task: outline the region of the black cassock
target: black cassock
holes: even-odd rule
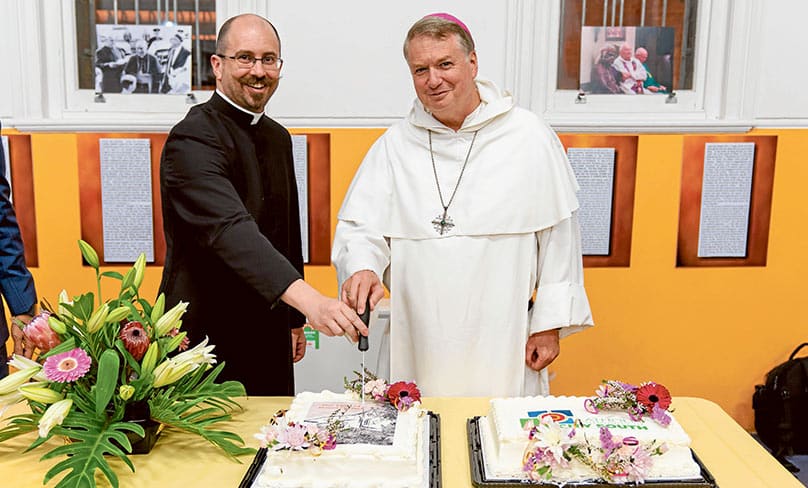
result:
[[[303,326],[305,317],[278,299],[292,282],[302,277],[303,269],[297,192],[293,167],[291,140],[288,130],[264,115],[257,124],[251,126],[252,117],[214,93],[208,102],[191,108],[187,116],[172,129],[164,146],[160,171],[164,228],[167,248],[166,259],[160,290],[166,294],[166,310],[181,300],[190,302],[181,328],[188,332],[192,346],[208,336],[218,360],[227,362],[220,380],[228,379],[242,381],[249,395],[293,395],[294,389],[290,328]]]

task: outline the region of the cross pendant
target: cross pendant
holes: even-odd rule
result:
[[[452,229],[455,225],[452,218],[448,214],[448,209],[444,209],[443,213],[435,218],[432,222],[434,229],[441,235],[442,235]]]

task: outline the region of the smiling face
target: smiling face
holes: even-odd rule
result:
[[[260,61],[254,63],[251,68],[241,68],[234,59],[212,55],[211,62],[216,79],[217,88],[236,104],[249,111],[257,113],[263,112],[266,104],[279,85],[279,71],[267,71]],[[234,19],[224,38],[219,40],[219,53],[228,56],[237,56],[243,54],[257,58],[262,58],[269,55],[280,57],[280,42],[274,30],[266,20],[258,16],[246,15]]]
[[[479,105],[480,99],[474,79],[478,70],[476,53],[472,51],[467,54],[462,47],[457,36],[453,35],[441,38],[424,35],[411,39],[407,46],[407,60],[413,80],[415,90],[419,99],[427,110],[437,119],[454,130],[458,130],[467,116]]]

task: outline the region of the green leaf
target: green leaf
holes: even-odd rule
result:
[[[141,366],[139,362],[129,353],[121,339],[116,339],[114,344],[116,348],[126,360],[127,364],[139,377],[141,372]],[[121,384],[126,384],[125,378],[122,378]],[[123,376],[124,372],[121,373]]]
[[[53,432],[57,435],[70,437],[71,443],[57,447],[44,455],[41,459],[45,460],[61,456],[67,456],[45,474],[44,484],[60,473],[69,471],[56,486],[57,488],[78,487],[95,487],[95,470],[101,471],[113,487],[118,487],[118,478],[110,466],[105,455],[112,455],[120,458],[134,473],[134,467],[126,453],[131,451],[131,444],[125,432],[132,432],[141,437],[145,434],[143,428],[136,424],[123,422],[116,422],[106,426],[105,420],[78,412],[72,412],[65,419],[62,425],[54,427]]]
[[[85,322],[90,318],[94,310],[94,294],[90,292],[74,298],[73,304],[64,303],[62,306],[78,319],[79,319]]]
[[[76,348],[75,339],[73,336],[51,349],[46,353],[39,356],[38,359],[46,359],[46,358],[56,354],[60,354],[71,350]]]
[[[120,363],[120,357],[114,349],[107,349],[101,355],[99,362],[97,382],[95,386],[96,402],[95,411],[100,418],[105,410],[108,403],[115,391]]]
[[[123,276],[121,273],[113,271],[107,271],[100,274],[100,276],[101,276],[113,278],[119,280],[123,281]]]
[[[6,426],[0,430],[0,442],[34,431],[38,431],[38,422],[41,415],[37,415],[32,413],[10,417]]]

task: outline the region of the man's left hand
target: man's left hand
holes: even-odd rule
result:
[[[32,316],[25,314],[12,317],[11,334],[14,345],[14,354],[18,354],[30,359],[32,357],[34,350],[34,345],[24,337],[23,327],[29,323],[32,319]]]
[[[532,369],[539,371],[549,365],[552,361],[556,359],[560,352],[559,337],[558,329],[549,330],[532,334],[527,339],[525,361],[527,366]]]
[[[305,334],[304,327],[297,328],[291,329],[292,337],[293,362],[297,362],[301,360],[304,356],[306,351],[307,343]]]

